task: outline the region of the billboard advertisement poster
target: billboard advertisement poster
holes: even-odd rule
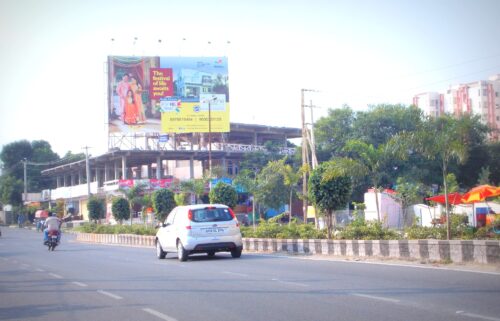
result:
[[[168,133],[211,132],[228,132],[230,127],[229,122],[229,97],[228,68],[227,57],[171,57],[149,56],[108,56],[108,113],[109,133],[129,134],[142,133]]]

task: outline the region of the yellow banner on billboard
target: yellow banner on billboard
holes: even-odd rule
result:
[[[161,124],[162,132],[169,133],[187,133],[196,132],[200,133],[213,132],[230,132],[229,111],[229,103],[226,102],[225,95],[213,94],[206,95],[200,95],[200,102],[186,102],[178,100],[165,100],[161,102]]]

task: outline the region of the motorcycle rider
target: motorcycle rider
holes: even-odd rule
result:
[[[56,231],[58,236],[57,241],[59,242],[61,237],[61,233],[60,229],[62,222],[55,214],[55,213],[51,212],[49,217],[45,220],[44,225],[45,229],[44,230],[44,244],[47,244],[49,231]]]

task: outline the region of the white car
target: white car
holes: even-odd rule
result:
[[[181,262],[187,260],[188,255],[195,253],[206,253],[210,256],[214,256],[216,252],[230,252],[233,258],[240,258],[243,246],[239,224],[232,209],[225,205],[219,204],[196,204],[198,205],[177,206],[169,213],[165,221],[159,228],[156,234],[156,254],[159,259],[165,258],[167,252],[177,252],[178,258]]]

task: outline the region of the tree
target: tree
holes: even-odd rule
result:
[[[257,176],[257,183],[255,195],[260,204],[269,209],[279,209],[282,205],[287,203],[288,197],[288,192],[286,187],[284,183],[284,179],[283,174],[277,172],[271,162],[263,168]]]
[[[131,188],[127,191],[125,191],[125,195],[126,197],[129,202],[131,208],[130,215],[130,221],[132,225],[133,212],[137,212],[142,211],[143,207],[144,194],[144,190],[142,186],[140,185],[136,185]]]
[[[490,172],[489,167],[482,167],[478,178],[478,185],[489,185],[491,184],[489,179],[490,175]]]
[[[326,176],[331,177],[344,175],[352,177],[359,177],[365,175],[369,177],[375,192],[375,198],[378,222],[381,222],[380,211],[378,201],[378,189],[383,177],[388,174],[382,169],[395,160],[404,158],[404,154],[399,147],[399,141],[397,136],[386,143],[375,146],[359,140],[349,140],[343,150],[347,151],[353,158],[347,158],[343,160],[339,159],[333,162],[328,165],[329,170]]]
[[[331,238],[334,225],[334,210],[345,207],[348,203],[351,192],[351,178],[344,175],[325,175],[330,167],[327,163],[322,163],[312,171],[309,181],[309,191],[308,189],[309,198],[314,205],[326,214],[327,219],[328,237]],[[329,162],[335,162],[334,160]]]
[[[255,171],[247,169],[243,169],[238,172],[238,174],[233,181],[236,186],[242,188],[243,190],[251,195],[253,199],[252,204],[252,220],[254,232],[256,228],[255,223],[255,212],[256,204],[257,200],[255,194],[257,191],[258,186],[257,181],[257,177],[256,179],[257,174]]]
[[[0,177],[0,199],[1,203],[6,204],[10,204],[14,206],[19,206],[23,204],[22,194],[23,192],[23,181],[19,180],[12,176],[8,175],[4,175]]]
[[[174,198],[174,194],[171,190],[167,189],[161,189],[154,192],[152,198],[153,209],[154,209],[157,220],[164,221],[167,216],[172,210],[177,205]]]
[[[347,141],[353,138],[353,126],[355,119],[355,114],[349,106],[345,105],[339,109],[328,109],[328,115],[317,120],[314,126],[314,131],[317,156],[319,161],[326,161],[334,157],[338,157],[343,155],[343,147]]]
[[[94,196],[91,196],[88,201],[87,206],[88,211],[89,215],[89,219],[94,221],[97,222],[101,219],[105,218],[106,208],[105,199]]]
[[[438,118],[432,118],[425,122],[420,130],[410,137],[416,150],[429,159],[438,161],[440,165],[445,196],[449,193],[448,188],[447,179],[449,165],[454,160],[464,162],[468,157],[467,141],[470,141],[470,135],[472,123],[467,119],[462,118],[456,119],[447,114]],[[451,236],[448,201],[446,196],[445,203],[447,227],[447,239],[450,239]]]
[[[402,132],[412,132],[418,129],[422,121],[422,110],[414,106],[407,107],[399,104],[395,105],[381,104],[382,105],[371,106],[369,111],[361,111],[357,113],[355,121],[353,125],[353,131],[355,139],[363,141],[370,145],[377,147],[382,144],[386,144],[392,137]]]
[[[210,203],[217,204],[222,204],[226,205],[231,208],[233,208],[236,206],[238,197],[236,189],[232,186],[223,182],[219,182],[210,190],[209,195]]]
[[[272,170],[282,175],[284,180],[283,183],[287,187],[289,195],[289,224],[291,223],[292,215],[292,207],[293,195],[296,187],[301,179],[304,172],[307,171],[307,165],[297,170],[296,170],[290,165],[285,163],[286,157],[281,160],[270,162],[268,166],[270,166]]]
[[[397,195],[401,203],[403,214],[403,224],[407,225],[411,222],[407,222],[408,218],[408,212],[407,208],[412,204],[414,204],[422,200],[422,196],[421,192],[424,187],[420,184],[406,179],[402,177],[398,177],[396,184]]]
[[[130,205],[127,199],[120,197],[115,199],[114,199],[112,203],[112,212],[114,217],[122,224],[124,220],[130,217]]]

